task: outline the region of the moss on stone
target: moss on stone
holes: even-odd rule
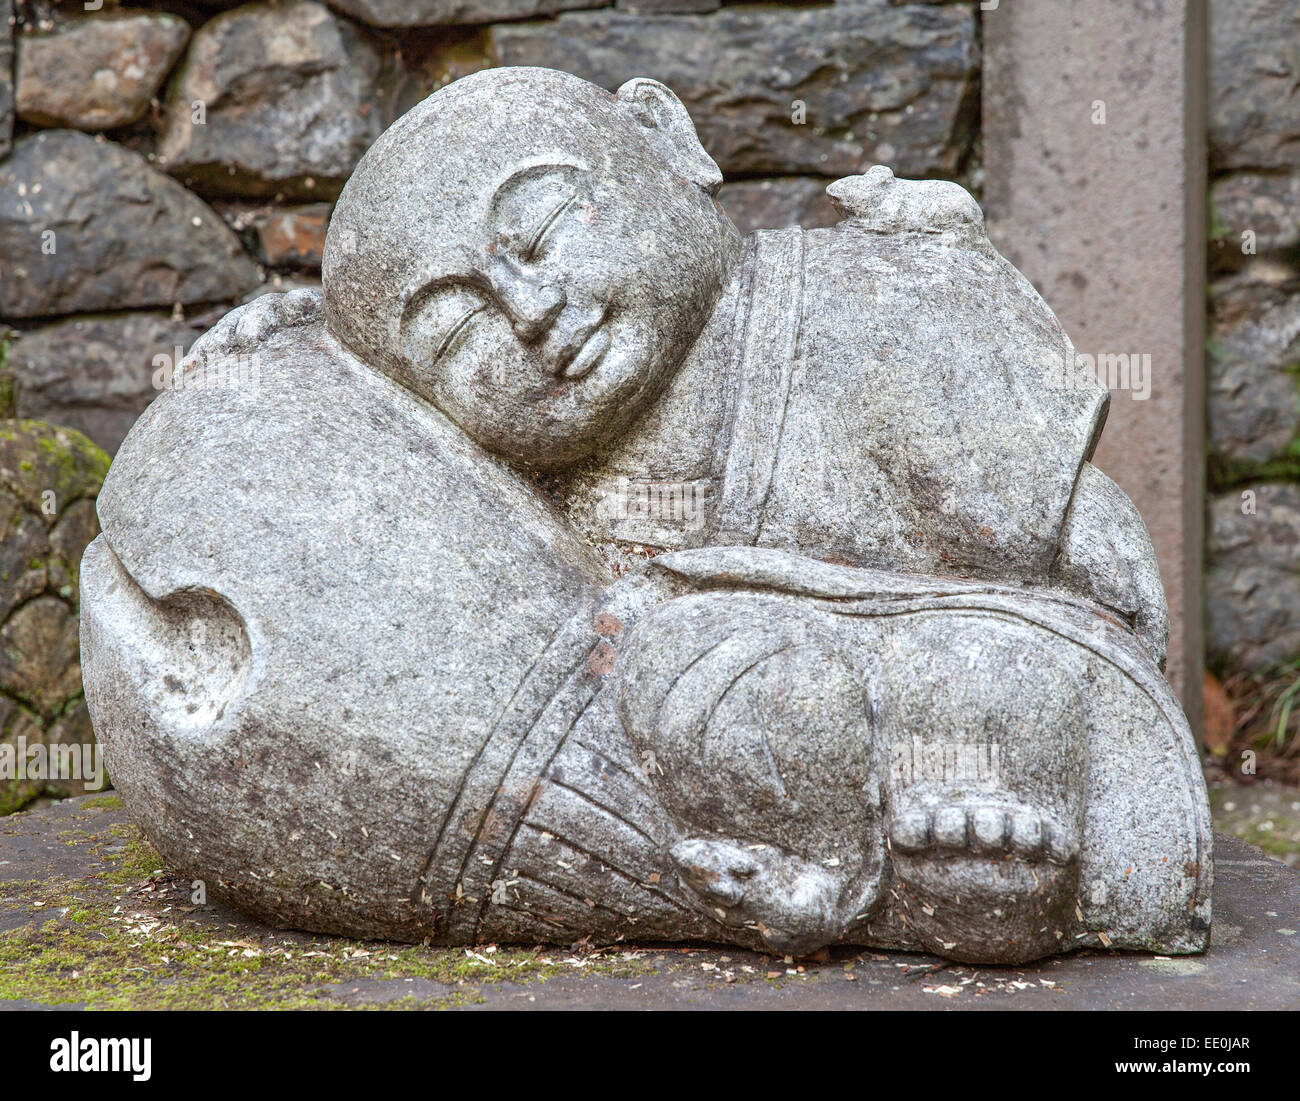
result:
[[[1300,436],[1292,441],[1281,455],[1260,463],[1248,463],[1219,454],[1212,454],[1209,458],[1208,476],[1211,492],[1227,492],[1255,482],[1300,482]]]
[[[0,603],[6,610],[7,659],[12,677],[5,696],[19,707],[9,709],[0,740],[12,741],[15,734],[25,735],[30,746],[46,740],[60,720],[69,719],[59,738],[90,743],[90,722],[71,715],[74,708],[83,706],[80,689],[67,693],[76,679],[75,658],[78,568],[83,543],[97,532],[92,505],[109,467],[109,457],[80,432],[34,420],[0,420],[0,513],[8,517],[6,531],[12,567],[0,572]],[[15,812],[40,797],[73,795],[74,790],[60,780],[0,780],[0,816]],[[50,669],[26,659],[40,645],[66,657],[60,669]],[[85,502],[71,514],[67,510],[77,502]]]
[[[7,487],[29,511],[49,518],[42,495],[47,491],[54,491],[56,511],[60,513],[75,500],[94,497],[99,491],[110,464],[108,455],[83,434],[73,429],[33,420],[0,420],[0,472]]]
[[[81,805],[84,808],[110,810],[124,810],[124,804],[119,796],[109,794],[86,799]]]
[[[572,949],[481,947],[473,950],[390,944],[301,934],[261,927],[191,901],[191,884],[163,872],[161,858],[132,825],[105,819],[122,806],[115,796],[100,796],[80,803],[75,825],[59,834],[68,845],[85,847],[92,873],[76,880],[8,882],[0,903],[0,914],[31,912],[33,921],[0,934],[0,998],[107,1009],[318,1008],[446,1008],[484,1000],[479,988],[488,984],[537,982],[576,971],[628,978],[646,973],[650,966],[634,953],[595,953],[576,958]],[[338,987],[376,981],[428,980],[446,988],[431,996],[349,993],[344,1002]]]

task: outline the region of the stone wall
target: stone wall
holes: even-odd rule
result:
[[[881,161],[905,175],[969,179],[974,168],[980,57],[976,4],[872,0],[732,6],[708,0],[335,0],[228,5],[217,0],[173,0],[85,11],[82,3],[17,0],[12,97],[4,57],[10,27],[0,33],[0,141],[13,129],[13,151],[0,164],[0,323],[15,329],[8,363],[19,379],[19,415],[72,425],[111,452],[155,392],[153,378],[227,308],[267,289],[316,281],[332,201],[368,144],[398,115],[440,85],[489,64],[531,64],[567,69],[612,89],[636,74],[658,77],[680,93],[728,179],[721,199],[744,228],[831,224],[824,183]]]
[[[267,290],[315,282],[333,198],[364,149],[390,121],[430,91],[467,72],[494,64],[541,64],[570,70],[612,88],[635,74],[661,78],[681,94],[727,178],[721,198],[743,228],[828,224],[834,215],[822,191],[827,180],[885,161],[903,176],[953,177],[979,193],[981,14],[975,1],[847,0],[734,5],[708,0],[335,0],[235,5],[218,0],[158,0],[117,7],[113,0],[0,0],[0,354],[19,381],[17,414],[78,428],[111,453],[156,390],[154,382],[225,309]],[[1219,670],[1259,669],[1300,656],[1300,101],[1292,92],[1300,67],[1300,15],[1293,0],[1211,0],[1210,360],[1209,655]]]
[[[496,64],[537,64],[570,70],[612,89],[635,75],[657,76],[681,94],[728,179],[721,198],[743,228],[832,224],[825,183],[884,161],[906,175],[971,179],[975,171],[980,52],[975,4],[852,0],[724,7],[716,0],[345,0],[234,4],[213,0],[160,0],[119,7],[111,0],[0,0],[0,373],[15,376],[17,415],[78,429],[111,454],[198,334],[233,306],[269,290],[318,282],[322,247],[334,200],[361,155],[388,124],[430,92],[467,72]],[[0,814],[87,786],[54,783],[30,770],[7,776],[2,762],[93,739],[81,697],[76,625],[76,562],[96,528],[92,502],[104,469],[81,463],[55,487],[49,457],[100,453],[75,431],[8,419],[0,427],[0,517],[15,521],[0,551]]]
[[[1224,675],[1242,671],[1258,672],[1300,658],[1300,98],[1294,93],[1300,77],[1300,6],[1292,0],[1211,0],[1209,262],[1211,279],[1208,348],[1209,396],[1208,650],[1211,666]]]

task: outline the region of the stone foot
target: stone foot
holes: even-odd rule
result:
[[[894,853],[912,857],[930,856],[941,859],[956,854],[1041,860],[1062,866],[1078,856],[1080,840],[1077,831],[1068,828],[1054,817],[1029,806],[993,797],[959,799],[936,807],[914,807],[900,810],[890,817],[886,826],[891,849]]]

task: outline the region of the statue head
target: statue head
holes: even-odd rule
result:
[[[431,402],[488,449],[530,466],[557,467],[572,463],[615,436],[661,389],[703,329],[726,279],[739,236],[713,199],[722,175],[701,146],[688,115],[673,92],[652,79],[635,78],[613,94],[570,75],[539,68],[502,68],[477,72],[434,93],[390,128],[363,158],[338,201],[327,240],[323,274],[329,327],[353,352]]]

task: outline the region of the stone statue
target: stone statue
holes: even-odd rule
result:
[[[977,204],[955,183],[898,181],[882,166],[828,188],[845,217],[833,230],[761,232],[743,241],[712,198],[721,180],[677,97],[655,80],[633,79],[613,95],[564,73],[522,68],[477,72],[431,95],[377,140],[343,191],[328,232],[323,291],[269,295],[233,312],[205,337],[124,442],[98,501],[103,533],[86,552],[81,572],[86,697],[116,785],[145,833],[174,868],[262,920],[319,931],[450,944],[628,939],[720,941],[798,955],[832,944],[914,948],[970,962],[1018,962],[1087,945],[1196,953],[1208,943],[1212,862],[1208,806],[1194,741],[1161,672],[1168,620],[1151,544],[1133,505],[1089,460],[1106,415],[1106,391],[1074,374],[1071,343],[1037,293],[987,242]]]

